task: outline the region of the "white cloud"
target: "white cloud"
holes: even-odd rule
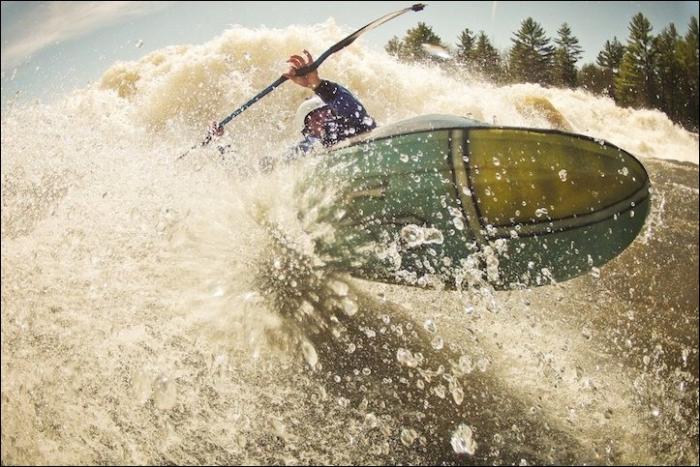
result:
[[[47,46],[86,34],[123,18],[144,15],[167,6],[169,2],[141,2],[113,1],[111,2],[51,2],[39,4],[24,11],[16,20],[26,26],[22,28],[13,28],[22,32],[4,40],[2,46],[2,69],[16,66],[25,59]]]

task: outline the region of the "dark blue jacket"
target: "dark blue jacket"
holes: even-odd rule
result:
[[[321,140],[313,136],[309,135],[295,147],[295,151],[305,154],[316,144],[320,142],[324,147],[330,147],[345,139],[371,130],[376,127],[375,121],[371,118],[362,104],[345,88],[331,81],[323,80],[314,92],[329,106],[334,115],[334,119],[326,124],[325,137]]]

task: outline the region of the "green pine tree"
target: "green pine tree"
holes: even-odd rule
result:
[[[402,41],[396,36],[393,36],[388,42],[385,47],[385,51],[390,55],[396,58],[400,59],[404,59],[404,49]]]
[[[457,51],[455,58],[457,62],[464,65],[468,65],[472,62],[475,43],[474,35],[470,29],[466,28],[459,35],[457,46]]]
[[[503,78],[502,64],[500,55],[496,48],[492,45],[489,39],[482,30],[476,38],[476,44],[472,56],[472,61],[474,69],[484,77],[492,81],[500,82]]]
[[[511,39],[514,44],[510,52],[510,67],[511,79],[517,82],[527,82],[545,84],[550,84],[551,67],[554,48],[551,44],[543,29],[539,24],[529,17],[521,23],[519,31],[515,33],[515,37]]]
[[[603,70],[605,81],[605,87],[603,91],[615,100],[615,81],[620,72],[620,67],[622,64],[622,58],[625,53],[625,47],[614,36],[612,42],[606,40],[603,49],[598,54],[596,62]]]
[[[408,30],[402,42],[404,50],[403,51],[407,59],[417,61],[429,61],[434,59],[423,47],[423,44],[427,44],[436,45],[441,47],[445,47],[438,35],[434,33],[431,27],[420,21],[417,26]]]
[[[630,34],[618,77],[615,81],[615,91],[619,104],[637,107],[654,107],[657,101],[654,71],[654,58],[655,54],[653,37],[651,33],[652,27],[649,21],[641,12],[633,17],[629,27]]]
[[[582,55],[582,49],[577,38],[573,36],[570,28],[567,23],[563,23],[557,32],[559,37],[554,41],[557,45],[554,55],[554,61],[552,71],[552,82],[556,85],[572,88],[576,86],[577,71],[576,64]]]
[[[625,49],[624,45],[620,43],[616,36],[615,36],[612,41],[606,40],[603,49],[599,53],[597,57],[597,63],[601,68],[610,70],[614,72],[618,72],[621,64]]]
[[[578,73],[577,80],[579,87],[581,87],[592,93],[599,94],[606,92],[608,84],[608,81],[605,70],[593,64],[584,64]]]
[[[682,98],[684,81],[680,39],[674,24],[672,23],[659,34],[655,39],[655,48],[657,52],[655,64],[655,75],[658,81],[658,107],[674,121],[682,121]]]
[[[682,119],[684,124],[695,131],[698,131],[699,119],[698,113],[699,109],[698,104],[698,70],[699,58],[698,35],[698,17],[692,17],[690,21],[688,31],[679,45],[679,50],[680,60],[683,71]]]
[[[603,91],[615,99],[615,90],[614,83],[619,73],[620,68],[625,50],[625,48],[618,40],[615,36],[611,42],[607,40],[606,41],[603,48],[599,53],[597,57],[597,63],[602,69],[604,73],[605,86]]]

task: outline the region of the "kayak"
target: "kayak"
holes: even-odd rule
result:
[[[463,117],[447,115],[425,115],[378,128],[328,149],[297,188],[301,203],[301,218],[317,231],[313,236],[317,253],[324,262],[359,278],[393,283],[456,289],[489,285],[499,290],[558,283],[593,271],[621,253],[634,240],[642,228],[650,208],[650,182],[645,168],[634,156],[608,142],[557,130],[494,126]]]

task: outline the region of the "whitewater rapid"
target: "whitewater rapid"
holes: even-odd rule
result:
[[[207,122],[221,118],[278,77],[289,54],[338,41],[344,32],[331,21],[317,26],[253,30],[235,27],[202,45],[168,47],[133,62],[112,64],[98,83],[46,103],[9,104],[2,111],[2,454],[3,463],[241,463],[245,464],[288,463],[698,463],[698,339],[697,265],[698,257],[698,138],[656,111],[625,109],[580,90],[547,89],[534,85],[495,86],[467,74],[399,63],[358,43],[327,60],[320,76],[343,84],[356,94],[380,124],[427,113],[457,114],[500,125],[562,128],[612,142],[640,158],[651,173],[654,205],[646,228],[630,248],[595,274],[561,284],[515,292],[425,290],[364,282],[324,269],[297,214],[295,187],[313,160],[281,167],[271,173],[260,173],[258,160],[279,155],[298,138],[290,129],[294,110],[309,92],[288,83],[231,122],[219,143],[233,148],[222,156],[214,149],[197,149],[177,163],[174,159],[202,138]]]

